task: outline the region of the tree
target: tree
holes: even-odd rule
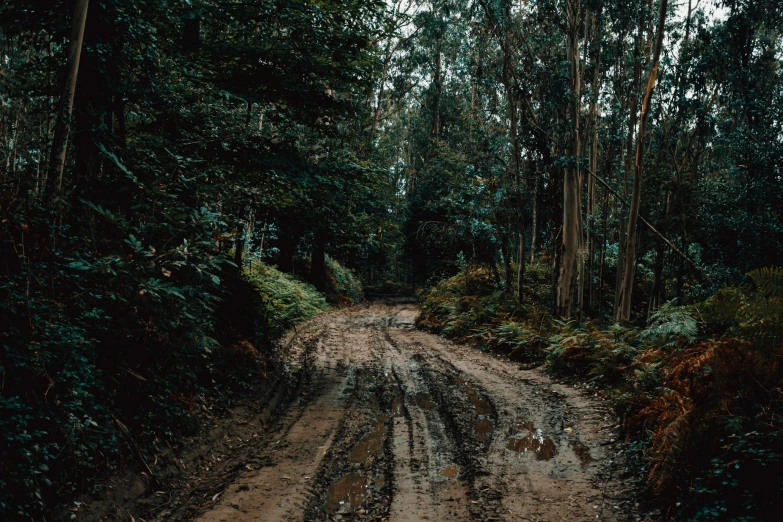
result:
[[[628,219],[628,230],[626,236],[625,259],[622,282],[618,291],[620,295],[616,319],[629,321],[631,312],[631,304],[635,266],[637,226],[640,204],[645,146],[645,134],[650,105],[657,75],[665,27],[668,0],[661,0],[659,18],[651,68],[642,105],[638,131],[636,139],[635,171],[632,195]]]

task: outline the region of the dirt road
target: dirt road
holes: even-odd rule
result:
[[[233,483],[200,506],[200,522],[236,521],[371,520],[408,521],[519,520],[532,521],[637,520],[633,499],[624,484],[622,460],[614,441],[613,422],[600,403],[581,390],[554,382],[539,370],[521,370],[518,364],[413,329],[417,310],[413,305],[390,306],[375,304],[323,315],[300,327],[292,344],[292,364],[302,364],[306,377],[296,397]]]

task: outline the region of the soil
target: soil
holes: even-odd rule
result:
[[[136,474],[107,488],[106,497],[87,503],[75,512],[77,519],[252,521],[358,520],[365,521],[532,521],[643,520],[632,484],[637,478],[625,461],[617,423],[603,403],[581,387],[558,383],[540,369],[527,369],[512,361],[415,330],[416,305],[373,303],[317,316],[289,336],[289,373],[298,379],[280,379],[252,401],[238,404],[209,430],[166,458],[178,472],[156,477],[156,483]]]

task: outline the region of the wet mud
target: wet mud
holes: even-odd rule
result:
[[[203,522],[355,520],[360,521],[533,521],[642,520],[634,492],[629,486],[634,476],[623,458],[623,449],[613,428],[617,423],[600,403],[579,389],[555,382],[539,369],[521,369],[519,364],[415,330],[416,306],[375,304],[358,306],[314,318],[288,340],[290,364],[305,374],[300,387],[293,391],[276,421],[258,438],[245,467],[238,468],[228,481],[188,500],[187,506],[159,511],[145,520],[198,520]],[[190,484],[200,479],[196,470]]]

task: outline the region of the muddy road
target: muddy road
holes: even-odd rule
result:
[[[602,404],[580,389],[556,383],[539,370],[521,370],[519,364],[444,340],[413,328],[417,310],[413,305],[390,306],[374,304],[322,315],[300,327],[291,342],[292,362],[305,376],[294,396],[223,491],[208,495],[192,514],[199,522],[238,521],[370,520],[406,521],[521,520],[530,521],[639,520],[614,430],[616,425]]]

